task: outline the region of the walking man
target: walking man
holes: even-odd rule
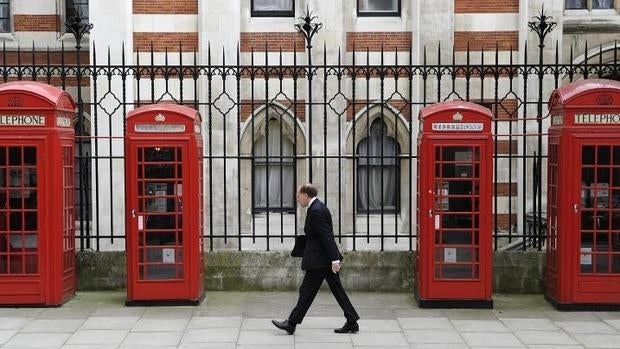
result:
[[[287,319],[282,321],[272,320],[274,325],[290,334],[294,333],[297,325],[301,323],[319,290],[323,280],[327,281],[329,287],[336,300],[344,312],[346,322],[342,328],[335,329],[335,333],[355,333],[359,331],[358,323],[359,317],[348,297],[342,285],[338,273],[341,267],[342,256],[338,250],[334,237],[332,220],[330,212],[324,203],[317,199],[317,189],[311,184],[304,184],[299,187],[297,193],[297,201],[303,207],[307,207],[307,213],[305,221],[304,230],[306,237],[306,243],[303,255],[301,268],[306,272],[299,291],[299,297],[296,305]]]

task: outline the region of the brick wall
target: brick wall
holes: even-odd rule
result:
[[[376,52],[381,51],[382,47],[384,51],[409,51],[411,48],[412,36],[412,32],[346,32],[346,48],[347,52],[352,52],[355,46],[355,51],[372,51]]]
[[[351,121],[354,115],[357,115],[361,111],[368,107],[373,108],[379,108],[381,107],[365,99],[355,100],[355,104],[354,109],[352,101],[350,101],[347,107],[346,112],[347,121]],[[410,120],[411,116],[411,109],[409,104],[404,100],[393,99],[386,103],[394,109],[389,108],[386,112],[390,113],[394,111],[394,110],[407,120]],[[334,108],[338,111],[341,111],[337,108]]]
[[[493,99],[485,99],[483,100],[472,100],[472,102],[480,104],[492,110],[494,119],[495,118],[501,121],[510,121],[510,119],[518,119],[518,101],[515,99],[510,99],[498,100],[497,102]]]
[[[517,183],[495,183],[491,185],[494,191],[495,190],[497,185],[497,190],[494,194],[494,195],[501,196],[516,196],[518,191]]]
[[[518,31],[512,31],[470,32],[458,31],[454,33],[454,50],[458,52],[461,51],[467,51],[468,43],[470,51],[478,51],[483,49],[487,51],[495,50],[497,46],[500,51],[517,50],[518,48]]]
[[[491,1],[487,0],[454,0],[454,7],[455,13],[519,13],[519,0],[495,0]]]
[[[498,213],[494,215],[496,217],[497,221],[497,225],[498,229],[503,230],[509,230],[511,224],[513,226],[516,224],[518,224],[517,219],[517,214],[506,214]],[[491,217],[492,221],[492,225],[494,229],[495,223],[493,220],[493,217]]]
[[[68,51],[63,52],[51,51],[48,53],[44,51],[35,51],[34,56],[32,51],[19,51],[19,61],[21,65],[32,65],[34,60],[34,64],[39,65],[47,65],[49,60],[49,65],[60,65],[64,58],[64,64],[76,64],[77,60],[77,55],[75,51]],[[18,52],[9,52],[7,51],[5,55],[0,55],[0,64],[17,65],[18,59]],[[80,64],[89,64],[90,61],[89,56],[88,47],[84,50],[80,52]],[[6,62],[3,60],[6,56]]]
[[[36,81],[58,87],[63,87],[62,80],[60,77],[50,77],[49,82],[47,77],[43,76],[36,77]],[[73,77],[66,77],[64,81],[64,87],[77,87],[77,78]],[[87,76],[81,79],[81,87],[90,87],[90,80]],[[7,82],[17,81],[20,80],[16,77],[8,77]],[[26,76],[22,80],[32,81],[31,76]],[[1,83],[5,80],[0,80]]]
[[[178,52],[180,46],[182,52],[192,52],[198,48],[198,33],[194,32],[187,32],[183,33],[175,32],[134,32],[134,51],[147,52],[151,51],[151,42],[154,52],[163,52],[167,50],[173,52]]]
[[[59,16],[55,15],[13,15],[14,30],[15,32],[24,31],[39,32],[43,31],[52,32],[56,32],[60,31],[60,21]]]
[[[511,141],[505,140],[499,140],[498,139],[496,147],[497,145],[496,153],[499,154],[511,154],[509,153],[516,154],[518,151],[518,142],[515,140]]]
[[[133,0],[133,13],[136,14],[198,14],[198,0],[176,0],[172,1],[168,0]]]
[[[302,34],[294,32],[242,32],[240,35],[240,51],[243,52],[264,52],[266,47],[268,52],[277,52],[281,50],[284,52],[292,52],[295,50],[298,52],[305,52],[305,40]]]
[[[288,113],[293,113],[301,122],[305,121],[306,100],[298,100],[295,106],[288,100],[276,100],[275,102],[287,109],[284,113],[280,108],[277,109],[277,113],[289,115]],[[264,106],[264,100],[259,100],[255,99],[253,104],[251,100],[246,99],[240,101],[240,121],[243,122],[247,120],[252,114],[252,106],[255,110]],[[292,109],[296,109],[295,113]]]
[[[150,99],[148,100],[138,100],[134,101],[135,107],[140,107],[148,105],[157,104],[178,104],[192,108],[195,108],[196,102],[195,100],[189,100],[185,99],[182,103],[177,103],[181,101],[167,100],[163,100],[157,101],[156,99],[154,104]]]

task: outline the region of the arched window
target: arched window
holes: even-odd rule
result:
[[[400,152],[400,147],[394,138],[387,135],[387,125],[378,117],[370,126],[368,136],[360,141],[357,147],[357,154],[358,158],[357,165],[357,212],[364,212],[385,212],[395,212],[399,210],[400,161],[397,157]]]
[[[295,202],[294,146],[290,139],[282,135],[282,125],[279,119],[271,117],[265,126],[261,135],[255,140],[254,147],[253,172],[253,212],[294,212]]]

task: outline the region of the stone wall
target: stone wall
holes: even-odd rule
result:
[[[253,290],[272,291],[297,290],[304,274],[300,269],[300,259],[291,257],[285,252],[216,251],[207,253],[206,264],[206,284],[207,290],[219,291],[224,290],[247,291]],[[414,252],[390,252],[358,251],[345,253],[342,274],[343,282],[348,291],[408,292],[412,290]],[[544,252],[522,252],[496,252],[494,260],[494,293],[543,293],[543,270]],[[78,290],[98,290],[121,289],[125,287],[125,259],[124,252],[85,252],[78,253]]]

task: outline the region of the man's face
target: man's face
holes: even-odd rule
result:
[[[297,191],[297,202],[303,207],[307,207],[310,200],[310,199],[307,194]]]

